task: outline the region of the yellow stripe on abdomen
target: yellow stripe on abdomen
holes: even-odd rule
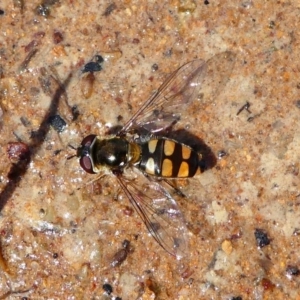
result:
[[[185,146],[186,145],[181,145],[182,147],[182,158],[186,160],[190,158],[191,154],[191,149]]]
[[[182,161],[178,172],[177,177],[188,177],[189,175],[189,164],[187,162],[183,161],[183,163]]]
[[[156,139],[157,140],[153,139],[155,140],[150,140],[148,143],[148,147],[149,153],[153,154],[155,152],[157,145],[158,140]]]
[[[163,177],[172,177],[173,175],[173,164],[171,160],[169,159],[164,159],[162,164],[162,168],[161,172]]]
[[[145,166],[145,170],[148,174],[153,175],[155,174],[155,164],[154,159],[150,157],[149,159],[148,157],[148,159]]]
[[[174,141],[170,140],[165,140],[164,143],[164,152],[165,156],[170,156],[174,153],[175,147],[176,145]]]

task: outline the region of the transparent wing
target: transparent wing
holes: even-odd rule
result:
[[[149,98],[145,103],[135,114],[120,131],[120,135],[124,134],[128,131],[142,128],[150,132],[157,132],[166,129],[181,119],[182,114],[188,115],[188,107],[193,103],[202,101],[208,98],[213,98],[217,95],[227,82],[235,61],[235,54],[229,51],[215,55],[206,62],[202,60],[194,60],[185,64],[168,77],[166,81],[161,86],[154,95]],[[197,109],[193,104],[192,109]]]
[[[175,201],[167,191],[158,183],[149,179],[141,174],[135,179],[128,179],[121,175],[117,175],[118,180],[124,191],[134,208],[141,218],[150,233],[161,247],[169,253],[179,259],[187,255],[186,250],[187,230],[185,224],[184,218]]]

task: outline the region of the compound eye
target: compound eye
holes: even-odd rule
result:
[[[89,156],[82,156],[80,159],[80,165],[85,172],[86,170],[86,172],[91,174],[95,174],[94,170],[93,172],[93,167],[91,159]]]
[[[89,135],[87,136],[83,139],[81,143],[81,147],[88,148],[93,142],[96,137],[96,135]]]
[[[82,140],[81,145],[78,150],[78,154],[76,155],[80,156],[80,165],[86,172],[91,174],[95,174],[95,172],[93,170],[93,164],[90,152],[91,145],[92,145],[96,137],[96,135],[89,135]]]

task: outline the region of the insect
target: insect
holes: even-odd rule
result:
[[[190,106],[199,103],[203,97],[203,93],[218,93],[218,87],[226,83],[235,61],[235,55],[229,51],[215,55],[211,60],[205,61],[198,59],[187,63],[175,71],[114,136],[101,137],[93,134],[84,138],[78,150],[81,166],[87,173],[96,174],[104,174],[109,173],[115,175],[119,184],[151,234],[161,247],[171,254],[179,259],[185,255],[187,234],[184,218],[170,192],[170,179],[183,178],[189,178],[201,173],[202,153],[198,153],[190,146],[165,136],[165,132],[172,129],[175,123],[180,123],[185,114],[189,113]]]

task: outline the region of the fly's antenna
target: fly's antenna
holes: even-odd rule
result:
[[[67,160],[69,160],[75,157],[78,157],[81,149],[81,147],[79,147],[77,148],[70,144],[68,144],[68,147],[75,151],[75,154],[73,154],[67,157]]]

